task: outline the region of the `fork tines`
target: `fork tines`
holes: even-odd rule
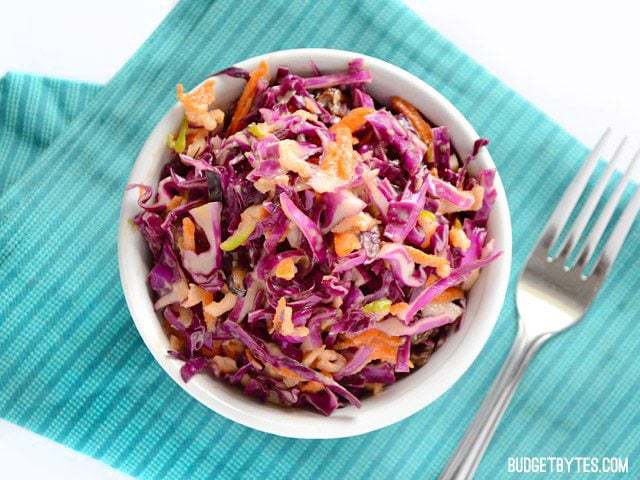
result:
[[[629,182],[635,173],[636,167],[640,162],[640,149],[635,153],[624,174],[615,187],[613,193],[600,213],[583,246],[578,250],[576,246],[585,233],[586,228],[612,176],[622,157],[627,136],[620,141],[611,160],[582,207],[567,234],[554,251],[560,252],[552,255],[552,249],[568,221],[592,174],[603,149],[612,133],[609,127],[601,137],[568,187],[546,225],[541,241],[548,252],[548,262],[558,259],[564,261],[567,270],[577,267],[582,270],[582,278],[586,279],[588,275],[585,268],[591,261],[597,246],[607,228]],[[595,263],[594,274],[604,276],[614,261],[640,209],[640,187],[627,205]]]

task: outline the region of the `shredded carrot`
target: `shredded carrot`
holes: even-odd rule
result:
[[[307,336],[309,333],[309,329],[304,326],[294,326],[292,319],[293,309],[287,305],[285,297],[281,297],[278,302],[276,307],[269,332],[272,333],[276,332],[282,335],[287,335],[303,337]]]
[[[380,360],[395,364],[397,357],[397,351],[403,340],[399,337],[390,336],[380,330],[374,329],[369,329],[348,339],[355,347],[368,346],[372,348],[372,352],[369,356],[369,361]]]
[[[450,266],[448,261],[446,258],[435,255],[427,254],[416,248],[405,245],[405,249],[413,261],[421,265],[436,268],[436,273],[441,277],[447,277],[450,273]]]
[[[345,256],[355,250],[359,249],[361,245],[356,235],[352,233],[347,232],[345,233],[334,233],[334,245],[337,256]]]
[[[298,382],[304,380],[300,376],[288,368],[286,367],[273,367],[273,370],[278,373],[278,374],[284,378],[291,380],[298,381]]]
[[[193,221],[188,217],[184,217],[182,221],[183,239],[183,246],[184,250],[191,251],[196,251],[195,238],[195,225]]]
[[[445,303],[464,298],[464,291],[457,287],[451,287],[446,290],[432,300],[431,303]]]
[[[282,260],[277,264],[274,270],[275,276],[287,280],[292,280],[297,272],[297,268],[293,258],[289,257]]]
[[[344,127],[348,128],[352,134],[353,133],[362,128],[366,123],[366,116],[374,112],[374,109],[365,107],[359,107],[352,110],[346,115],[337,123],[331,126],[330,130],[335,133],[339,128]]]
[[[320,162],[320,168],[330,174],[343,180],[350,180],[355,173],[356,159],[354,155],[351,132],[347,127],[341,126],[335,129],[336,141],[332,142],[327,145],[325,154]]]
[[[179,195],[175,195],[167,202],[166,207],[166,211],[170,211],[186,203],[186,199],[183,197]]]
[[[449,240],[451,245],[455,247],[459,248],[463,251],[466,251],[470,247],[471,243],[470,239],[468,238],[461,225],[458,219],[455,223],[451,229],[449,233]]]
[[[432,285],[438,281],[439,281],[439,277],[433,274],[430,274],[427,279],[426,281],[426,285],[428,286]]]
[[[409,305],[407,303],[403,302],[399,302],[399,303],[392,304],[389,311],[391,315],[397,316],[398,315],[404,312],[408,309]]]
[[[433,140],[433,134],[431,128],[414,105],[401,97],[397,96],[391,96],[389,103],[392,109],[399,113],[403,114],[411,123],[422,140],[426,143],[431,143]]]
[[[240,130],[242,122],[248,114],[250,110],[256,95],[258,83],[260,80],[268,75],[268,66],[265,61],[261,61],[257,69],[250,73],[250,77],[238,101],[232,118],[226,131],[226,135],[228,136]]]
[[[213,302],[214,296],[212,292],[202,289],[201,294],[202,302],[205,306],[206,305],[210,303]]]
[[[325,388],[324,387],[320,382],[314,381],[309,381],[301,384],[299,387],[302,392],[311,393],[316,393],[321,391]]]
[[[431,255],[427,254],[416,248],[406,245],[405,244],[405,249],[407,253],[411,258],[415,262],[421,265],[426,266],[434,266],[430,260]],[[443,258],[437,257],[444,261],[447,261]]]
[[[213,293],[208,291],[204,289],[198,285],[194,284],[189,284],[189,288],[186,300],[185,300],[180,304],[186,308],[192,307],[200,303],[207,305],[213,301]]]
[[[344,180],[348,180],[352,178],[355,172],[355,159],[352,145],[352,139],[351,130],[341,127],[336,129],[336,142],[340,155],[338,161],[338,167],[337,172],[338,176]]]

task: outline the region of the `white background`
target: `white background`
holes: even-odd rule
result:
[[[639,10],[634,1],[525,0],[405,0],[428,22],[509,85],[541,108],[571,133],[588,145],[592,145],[606,126],[612,126],[619,135],[630,133],[633,145],[640,143],[640,64],[638,50],[640,45]],[[171,8],[173,0],[112,0],[108,2],[21,0],[2,3],[0,22],[0,74],[12,70],[105,83],[137,49]],[[3,478],[45,478],[50,479],[125,478],[122,474],[100,463],[8,423],[0,420],[0,462]]]

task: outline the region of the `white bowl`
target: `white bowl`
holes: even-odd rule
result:
[[[511,225],[506,197],[500,177],[496,175],[495,184],[497,199],[488,224],[489,234],[503,254],[485,269],[470,293],[466,316],[461,329],[450,337],[425,366],[387,388],[378,396],[365,399],[360,409],[350,406],[336,411],[329,418],[303,409],[286,409],[258,402],[246,396],[238,389],[206,375],[198,375],[185,384],[179,375],[181,362],[166,356],[169,344],[153,306],[147,282],[150,257],[142,237],[129,221],[139,210],[134,192],[125,193],[121,209],[118,244],[119,263],[122,286],[131,315],[142,338],[158,363],[187,393],[217,413],[248,427],[282,436],[302,438],[337,438],[358,435],[385,427],[408,417],[440,397],[462,376],[479,354],[491,333],[501,309],[509,278],[511,258]],[[266,59],[273,74],[277,65],[287,66],[296,74],[311,75],[309,60],[313,60],[322,72],[344,71],[350,60],[362,56],[374,79],[368,89],[374,98],[384,104],[392,94],[401,95],[419,108],[433,123],[449,127],[452,140],[459,153],[467,155],[478,135],[462,114],[437,91],[416,77],[389,63],[353,52],[327,49],[295,49],[275,52],[240,62],[237,67],[253,70],[261,59]],[[183,116],[183,106],[176,104],[159,122],[144,145],[133,167],[129,182],[156,185],[162,165],[168,161],[169,152],[165,145],[167,135],[176,131]],[[217,105],[224,109],[238,97],[245,81],[222,75],[216,82]],[[471,169],[496,168],[487,150],[482,149]]]

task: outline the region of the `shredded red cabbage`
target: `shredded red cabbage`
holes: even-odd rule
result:
[[[481,269],[497,257],[485,228],[496,196],[493,171],[486,170],[473,177],[466,168],[487,142],[480,138],[461,163],[445,126],[430,127],[427,118],[417,126],[415,112],[404,111],[408,102],[397,102],[396,111],[379,104],[366,92],[372,77],[361,58],[355,60],[342,72],[322,74],[313,63],[313,77],[303,78],[280,66],[271,81],[234,67],[218,72],[248,81],[237,107],[225,112],[210,108],[215,101],[211,80],[186,95],[180,86],[179,99],[184,104],[186,123],[168,142],[174,156],[163,169],[156,188],[138,183],[140,212],[133,220],[149,247],[153,261],[148,281],[171,346],[169,354],[185,363],[180,372],[185,382],[198,374],[210,374],[242,389],[247,395],[279,405],[313,409],[327,416],[344,405],[355,405],[423,365],[443,341],[460,326],[468,293]],[[223,132],[236,111],[247,114],[234,120],[241,128],[228,137]]]

